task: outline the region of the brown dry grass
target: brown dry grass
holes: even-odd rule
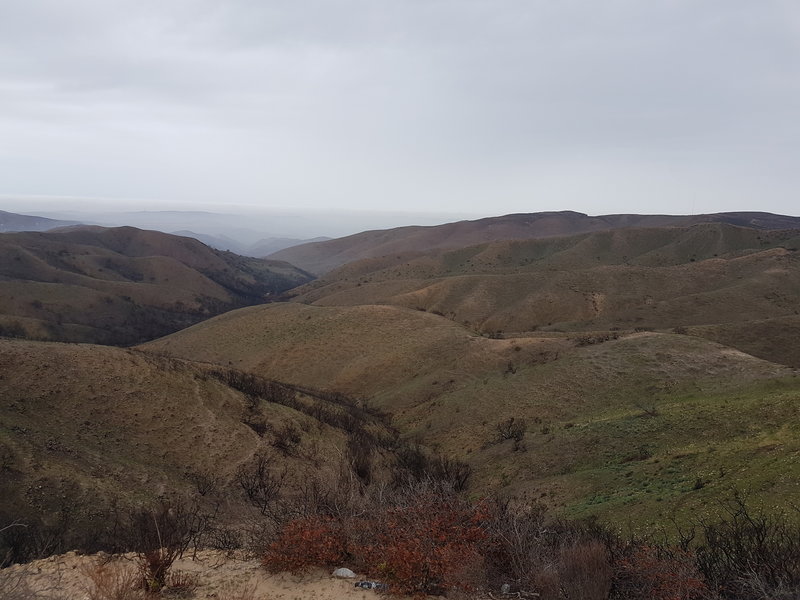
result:
[[[252,399],[211,376],[207,367],[112,347],[34,342],[0,339],[0,489],[2,522],[66,514],[73,527],[119,502],[123,513],[128,505],[146,504],[159,496],[179,494],[198,495],[197,474],[210,476],[218,483],[203,501],[208,503],[221,502],[231,510],[242,502],[233,474],[259,451],[275,454],[276,466],[290,470],[290,482],[310,469],[323,476],[339,471],[346,434],[290,407],[264,402],[253,405]],[[274,433],[289,425],[299,431],[301,439],[289,457],[273,447]],[[247,424],[248,420],[260,422],[266,430],[262,438]]]
[[[80,571],[90,583],[86,587],[86,595],[88,600],[141,600],[147,597],[141,585],[141,576],[133,565],[117,561],[112,562],[101,560],[94,564],[85,564],[81,566]]]
[[[550,241],[502,242],[417,257],[394,257],[351,264],[297,290],[297,301],[326,306],[389,304],[434,312],[484,332],[502,331],[561,330],[573,331],[644,327],[666,329],[682,326],[725,324],[793,316],[800,297],[800,262],[795,253],[775,245],[797,246],[797,231],[780,234],[713,226],[684,230],[626,230]],[[735,342],[734,335],[725,340]]]
[[[489,241],[516,239],[521,240],[559,236],[570,236],[583,233],[629,228],[674,228],[706,223],[728,223],[739,226],[772,229],[788,229],[800,227],[798,218],[760,213],[723,213],[716,215],[673,216],[661,215],[609,215],[593,217],[570,211],[540,213],[509,215],[469,221],[464,221],[429,227],[404,227],[386,230],[369,231],[329,241],[306,244],[280,251],[272,256],[289,262],[316,274],[324,273],[344,264],[362,259],[444,248],[461,248]]]
[[[388,306],[324,307],[298,305],[273,305],[232,312],[144,347],[211,362],[228,359],[241,368],[272,377],[300,381],[369,398],[394,415],[394,422],[405,435],[441,450],[446,455],[467,459],[476,469],[475,480],[478,490],[501,490],[518,494],[535,494],[552,506],[582,514],[616,514],[635,519],[666,518],[672,509],[688,512],[713,503],[713,497],[735,481],[718,475],[736,469],[736,480],[783,497],[791,491],[791,475],[776,476],[774,470],[798,448],[791,427],[792,370],[696,337],[655,333],[625,333],[615,340],[597,331],[593,343],[584,346],[575,334],[550,334],[512,339],[487,339],[434,314]],[[520,444],[496,443],[496,425],[511,417],[524,418],[529,428]],[[715,482],[690,495],[698,476]],[[641,406],[654,406],[657,417],[645,419]],[[772,447],[774,454],[756,451],[761,445]],[[655,489],[645,485],[651,481],[664,481]]]

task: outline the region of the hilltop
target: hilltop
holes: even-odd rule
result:
[[[571,211],[560,211],[510,215],[450,223],[434,226],[414,226],[364,232],[328,241],[299,245],[271,254],[270,258],[287,261],[318,276],[345,264],[362,259],[438,249],[453,249],[496,241],[546,238],[617,229],[683,227],[704,223],[721,223],[763,230],[788,229],[800,228],[800,218],[757,212],[731,212],[702,215],[646,215],[626,214],[593,216]]]
[[[0,233],[0,334],[40,339],[117,344],[131,344],[160,336],[234,308],[268,301],[286,290],[311,280],[310,275],[286,263],[245,257],[212,249],[193,239],[127,227],[113,228],[78,226],[42,233]]]

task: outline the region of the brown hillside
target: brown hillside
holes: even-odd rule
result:
[[[592,216],[570,211],[516,214],[469,221],[463,221],[436,226],[417,226],[365,232],[328,241],[300,245],[274,253],[270,257],[290,262],[309,272],[320,275],[345,264],[361,259],[446,248],[458,248],[500,240],[545,238],[625,228],[684,227],[702,223],[723,223],[763,230],[800,228],[800,218],[755,212],[737,212],[684,216],[662,215],[636,215],[632,214]]]
[[[114,347],[0,339],[0,523],[46,524],[59,543],[70,544],[70,539],[58,525],[61,519],[69,520],[64,526],[83,543],[93,530],[91,520],[103,517],[95,526],[111,529],[113,522],[107,511],[151,504],[157,497],[192,497],[229,519],[250,514],[234,473],[257,454],[268,456],[274,474],[286,471],[286,487],[299,486],[312,476],[324,480],[338,475],[347,464],[346,448],[350,436],[358,432],[353,423],[376,434],[392,434],[378,419],[339,398],[336,404],[309,390],[302,392],[272,382],[266,394],[231,382],[228,370]],[[347,422],[327,417],[340,413],[349,415]],[[0,549],[4,551],[8,538],[0,537]]]
[[[75,227],[44,233],[9,233],[0,235],[0,334],[51,340],[127,344],[157,337],[233,308],[259,303],[310,279],[307,274],[285,263],[241,257],[231,253],[214,250],[193,239],[131,228]]]
[[[666,329],[704,325],[692,331],[785,364],[797,365],[795,354],[764,344],[738,345],[735,335],[716,336],[708,326],[754,322],[795,316],[800,304],[800,231],[765,231],[715,224],[681,228],[616,230],[548,240],[506,241],[459,249],[434,251],[423,255],[401,255],[354,262],[294,291],[296,301],[323,306],[389,304],[437,313],[481,332],[582,331],[643,328]],[[750,337],[760,335],[750,326]]]
[[[234,311],[148,344],[143,349],[204,361],[230,363],[244,370],[368,398],[395,416],[393,422],[408,437],[470,462],[476,469],[476,488],[533,494],[571,514],[597,514],[638,521],[665,519],[668,506],[681,511],[706,511],[733,483],[781,498],[793,493],[792,476],[782,470],[800,449],[794,415],[800,387],[791,370],[693,336],[650,333],[542,333],[514,339],[490,339],[475,334],[453,322],[433,314],[390,306],[329,307],[277,304]],[[510,418],[524,419],[528,427],[519,444],[498,440],[497,425]],[[698,477],[713,477],[713,481],[696,492],[692,486]]]

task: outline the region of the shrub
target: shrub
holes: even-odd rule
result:
[[[406,505],[392,507],[365,525],[377,533],[375,543],[364,549],[366,566],[371,573],[385,581],[394,593],[440,593],[448,589],[470,590],[479,587],[485,569],[480,546],[487,538],[484,526],[487,515],[483,506],[471,506],[453,496],[447,496],[433,492],[425,492]]]
[[[769,590],[767,597],[776,597],[780,590],[791,590],[800,591],[800,526],[792,522],[783,514],[770,516],[749,507],[740,495],[735,496],[723,506],[725,513],[723,519],[713,523],[700,523],[705,542],[698,549],[698,566],[710,584],[726,598],[748,598],[747,589],[754,587]]]
[[[500,442],[507,440],[513,440],[516,442],[520,442],[524,437],[527,427],[526,423],[524,419],[518,419],[514,417],[510,417],[510,418],[497,424],[496,426],[497,436],[497,441]]]
[[[184,597],[191,596],[196,589],[198,585],[196,577],[190,573],[182,572],[174,572],[169,575],[167,581],[166,588],[171,596]]]
[[[614,581],[615,597],[622,599],[683,600],[697,600],[708,597],[708,588],[698,568],[694,555],[688,551],[672,549],[645,544],[634,543],[629,545],[615,563],[615,574]]]
[[[374,440],[360,431],[349,435],[347,442],[347,449],[350,467],[356,475],[364,484],[368,485],[372,479],[372,468],[374,447],[375,445]]]
[[[333,566],[343,560],[346,555],[343,536],[341,530],[341,524],[333,517],[315,516],[296,518],[284,525],[277,540],[270,545],[263,560],[264,566],[271,572],[289,571],[297,574],[313,566]]]
[[[288,423],[274,432],[274,438],[272,445],[279,450],[286,456],[293,455],[297,447],[300,443],[302,439],[302,433],[293,424]]]
[[[486,538],[484,527],[485,515],[481,507],[475,507],[432,485],[419,485],[398,491],[393,505],[383,505],[377,500],[349,514],[304,516],[293,519],[283,526],[276,541],[269,546],[262,563],[271,571],[302,571],[312,566],[333,566],[346,562],[390,585],[394,593],[437,593],[447,589],[474,589],[478,586],[485,570],[480,545]]]
[[[605,545],[598,540],[592,539],[584,541],[579,541],[561,548],[558,569],[561,585],[570,600],[605,600],[608,596],[612,586],[613,569],[608,550]]]
[[[272,461],[266,454],[259,454],[248,464],[241,465],[236,472],[235,479],[243,491],[248,501],[259,510],[261,514],[266,516],[278,500],[283,484],[285,473],[277,474],[272,473]]]
[[[197,505],[188,505],[164,501],[154,509],[140,509],[130,514],[129,538],[125,544],[137,552],[136,562],[144,591],[151,593],[159,592],[170,584],[170,571],[174,561],[178,558],[191,546],[198,547],[205,535],[211,528],[215,515],[204,514]]]
[[[141,585],[140,577],[136,570],[128,565],[123,565],[116,562],[99,562],[91,565],[87,565],[81,569],[82,574],[87,577],[91,584],[86,588],[87,600],[136,600],[143,599],[145,595]]]
[[[552,542],[549,538],[550,532],[544,525],[545,512],[541,506],[520,505],[507,501],[498,501],[491,505],[488,527],[491,543],[487,547],[489,578],[496,588],[501,584],[514,581],[520,590],[527,590],[549,588],[551,582],[558,591],[557,576],[552,570],[546,573],[545,567],[550,560],[547,554]],[[549,581],[540,581],[540,574]]]

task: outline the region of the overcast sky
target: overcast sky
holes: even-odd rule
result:
[[[753,209],[800,215],[800,3],[796,0],[121,0],[0,0],[0,195],[108,198],[129,209],[136,198],[144,208],[215,208],[238,205],[490,215],[568,209],[594,214],[624,212],[688,213]],[[63,207],[80,205],[76,200],[62,200]]]

